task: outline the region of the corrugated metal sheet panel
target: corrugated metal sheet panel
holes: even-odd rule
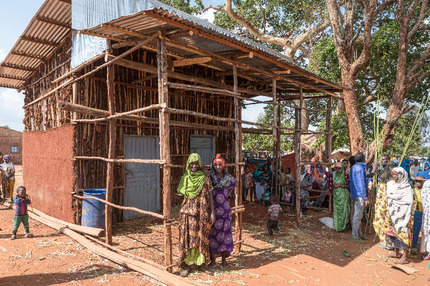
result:
[[[309,84],[314,85],[316,81],[329,91],[342,91],[342,87],[317,76],[294,64],[284,55],[253,41],[230,32],[201,19],[178,10],[154,0],[74,0],[72,5],[56,0],[46,0],[25,31],[22,36],[55,44],[59,44],[70,30],[69,25],[76,29],[96,33],[106,38],[113,37],[122,40],[129,40],[136,37],[129,33],[115,31],[99,24],[108,24],[148,35],[161,29],[167,32],[179,29],[173,25],[167,23],[173,21],[213,35],[223,40],[260,53],[270,58],[272,62],[267,60],[247,59],[240,59],[246,64],[258,67],[267,70],[280,70],[273,60],[283,63],[283,69],[292,68],[300,75],[300,80],[312,79]],[[15,53],[23,53],[47,59],[55,47],[24,41],[21,37],[6,58],[3,63],[10,66],[17,65],[25,68],[24,70],[8,67],[0,67],[0,86],[18,88],[28,79],[34,70],[41,64],[41,60],[14,54]],[[195,46],[214,53],[225,53],[240,52],[240,49],[233,48],[228,44],[223,44],[216,40],[210,40],[203,37],[185,35],[182,39]],[[74,62],[74,67],[82,63],[88,58],[81,56],[88,54],[84,50]],[[221,63],[216,63],[219,68],[229,67]],[[157,15],[163,18],[155,19],[153,15]],[[39,19],[49,19],[48,23]],[[89,45],[88,49],[92,49],[94,45]],[[260,76],[264,81],[268,77]],[[61,23],[53,26],[52,22]],[[187,52],[181,52],[186,56]],[[290,75],[284,75],[287,79]],[[174,48],[169,48],[174,52]]]
[[[53,51],[63,40],[70,31],[71,21],[71,9],[70,4],[56,0],[46,0],[31,21],[21,36],[15,44],[0,66],[0,87],[20,88],[22,85],[46,58],[48,58]],[[49,44],[36,43],[35,41],[44,42]],[[33,58],[36,57],[41,59]]]
[[[126,163],[126,178],[125,185],[124,206],[133,207],[154,212],[160,212],[160,170],[158,165],[152,164],[148,164]],[[147,136],[125,135],[124,138],[124,157],[127,159],[159,159],[159,140],[157,136]],[[142,216],[142,214],[132,211],[124,211],[124,219],[130,219]]]
[[[202,163],[202,165],[210,165],[213,158],[214,157],[216,148],[215,147],[215,138],[214,136],[206,135],[191,135],[190,140],[190,153],[196,153],[200,155]]]

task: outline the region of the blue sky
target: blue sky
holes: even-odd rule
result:
[[[19,0],[17,1],[1,1],[0,34],[0,62],[2,62],[25,29],[30,21],[41,6],[45,0]],[[9,128],[19,131],[23,131],[24,127],[22,121],[24,117],[23,103],[24,97],[23,93],[19,93],[14,89],[0,88],[0,126],[9,126]],[[258,116],[263,110],[263,105],[259,104],[250,106],[242,113],[243,120],[250,121],[256,121]],[[224,0],[216,0],[214,1],[203,1],[207,5],[211,4],[215,5],[224,3]],[[212,11],[208,11],[203,17],[211,21],[213,17]]]
[[[0,62],[2,61],[24,31],[30,21],[45,0],[19,0],[17,1],[2,1],[1,4],[0,31]],[[23,103],[24,95],[17,92],[17,90],[11,89],[0,88],[0,126],[8,126],[12,129],[23,132],[24,126],[22,122],[24,116]]]

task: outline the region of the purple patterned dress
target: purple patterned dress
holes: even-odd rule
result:
[[[222,178],[211,176],[212,181],[214,184],[213,194],[215,217],[215,222],[212,226],[209,236],[210,251],[214,252],[216,257],[220,257],[223,252],[227,252],[227,258],[233,250],[232,224],[231,221],[231,209],[228,197],[230,189],[234,188],[237,182],[231,175],[224,173]],[[221,189],[216,189],[215,186],[216,185],[225,187]]]

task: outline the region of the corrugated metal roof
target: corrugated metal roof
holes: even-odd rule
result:
[[[303,92],[315,92],[322,89],[332,92],[339,92],[343,90],[341,86],[326,80],[298,66],[285,56],[271,49],[249,39],[244,38],[212,24],[208,22],[163,4],[156,1],[146,0],[159,5],[160,8],[155,8],[115,19],[103,24],[83,30],[82,32],[89,32],[91,34],[127,42],[137,40],[135,33],[146,36],[160,30],[167,34],[180,28],[194,30],[212,35],[217,37],[213,39],[195,34],[184,33],[172,34],[168,36],[171,38],[209,52],[228,56],[242,52],[238,47],[263,55],[266,59],[257,57],[249,58],[244,57],[240,59],[242,63],[268,71],[276,71],[289,70],[292,72],[281,76],[289,80],[299,81],[315,88],[316,89],[305,88]],[[186,57],[191,57],[196,54],[188,51],[170,46],[166,48],[173,54],[180,54]],[[218,61],[212,64],[224,70],[231,70],[232,66]],[[283,85],[285,89],[290,89],[294,87],[287,82],[278,82],[279,88]],[[255,75],[252,77],[257,77],[264,81],[268,80],[267,76]],[[291,92],[297,92],[298,88],[295,86]],[[118,30],[123,28],[123,32]]]
[[[326,80],[292,63],[286,56],[251,40],[237,35],[201,19],[183,12],[154,0],[142,0],[146,6],[146,10],[127,16],[121,17],[85,30],[82,32],[88,32],[108,38],[116,38],[122,41],[129,41],[138,39],[134,33],[139,33],[143,35],[148,35],[160,30],[168,33],[177,30],[194,30],[214,37],[201,36],[185,33],[171,34],[172,38],[213,53],[227,55],[247,51],[253,51],[259,54],[259,57],[249,58],[241,58],[239,61],[247,65],[270,71],[291,70],[291,74],[283,74],[282,77],[286,78],[287,82],[280,83],[284,88],[293,90],[288,80],[299,81],[315,88],[303,90],[306,92],[314,92],[320,89],[334,92],[343,90],[341,86]],[[55,47],[49,44],[59,45],[70,30],[71,20],[71,7],[66,0],[46,0],[15,45],[5,59],[0,67],[0,86],[15,88],[20,88],[44,59],[49,57]],[[169,50],[184,57],[193,57],[195,53],[170,46]],[[231,65],[218,61],[213,65],[227,71],[231,69]],[[108,26],[126,29],[129,33],[112,29]],[[252,75],[262,80],[267,81],[267,77],[260,75]],[[43,44],[25,40],[25,38],[32,39],[46,43]],[[54,21],[61,25],[53,25]]]
[[[32,19],[27,27],[15,44],[0,66],[0,86],[19,89],[31,75],[51,54],[54,50],[63,40],[70,31],[71,23],[71,11],[70,4],[56,0],[46,0]]]

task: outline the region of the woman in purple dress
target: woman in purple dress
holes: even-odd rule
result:
[[[215,214],[215,222],[212,226],[209,236],[209,240],[211,259],[210,267],[214,265],[216,257],[222,257],[222,265],[226,267],[226,259],[233,250],[232,224],[231,221],[231,209],[229,199],[229,195],[236,185],[238,181],[231,175],[224,172],[225,160],[218,153],[211,163],[210,175],[213,186],[213,198]]]

